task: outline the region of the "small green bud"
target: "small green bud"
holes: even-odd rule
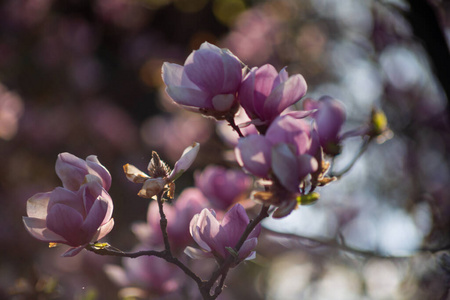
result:
[[[315,203],[320,198],[320,194],[316,192],[311,193],[306,195],[301,195],[297,197],[297,201],[299,205],[311,205]]]

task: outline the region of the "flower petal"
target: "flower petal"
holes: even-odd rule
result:
[[[48,193],[39,193],[34,195],[30,198],[27,200],[26,209],[28,217],[31,217],[41,219],[45,219],[47,215],[48,204],[50,199],[51,192],[46,192]]]
[[[184,253],[193,259],[197,259],[212,258],[213,256],[214,255],[210,252],[206,252],[200,249],[194,248],[190,246],[187,246],[184,251]]]
[[[94,236],[91,241],[96,241],[100,240],[105,236],[113,229],[114,225],[114,220],[112,217],[107,223],[101,226],[100,227],[97,231],[97,232]]]
[[[200,148],[200,144],[196,142],[194,142],[191,146],[187,147],[183,152],[179,160],[175,163],[174,168],[169,176],[168,180],[173,182],[174,181],[180,176],[191,166],[195,159],[198,153]]]
[[[257,176],[262,177],[267,177],[268,173],[270,169],[271,158],[270,149],[271,146],[269,142],[264,136],[258,135],[249,135],[249,136],[239,139],[238,145],[235,149],[236,158],[241,167],[245,169],[249,172]]]
[[[79,253],[80,252],[85,248],[85,245],[83,245],[83,246],[71,248],[61,255],[63,257],[72,257]]]
[[[83,205],[83,203],[77,193],[74,192],[64,188],[58,187],[57,186],[50,194],[50,199],[48,205],[48,211],[50,211],[55,204],[63,204],[74,209],[84,216],[85,213],[85,209]]]
[[[212,108],[211,97],[210,93],[200,90],[191,88],[175,86],[167,86],[166,89],[167,94],[178,104],[182,105],[195,107],[202,108]]]
[[[35,218],[29,217],[22,217],[25,226],[29,233],[34,237],[39,240],[47,242],[62,243],[68,242],[61,236],[48,229],[46,224],[46,220],[42,219]]]
[[[111,183],[112,179],[110,173],[99,161],[96,155],[91,155],[86,158],[86,162],[89,169],[89,173],[93,174],[97,176],[101,179],[103,184],[101,185],[106,189],[104,190],[109,190],[111,186]]]
[[[84,244],[88,242],[83,234],[80,230],[83,221],[83,217],[79,212],[72,208],[66,205],[57,203],[50,208],[47,218],[47,228],[65,238],[68,244],[72,246],[79,246]]]
[[[72,154],[65,152],[60,154],[59,153],[55,166],[55,170],[58,176],[61,180],[63,184],[64,188],[74,191],[78,190],[83,181],[85,176],[88,172],[87,164],[84,160],[79,158]]]
[[[292,76],[286,81],[277,86],[268,97],[264,104],[263,112],[265,120],[272,120],[288,107],[297,102],[306,94],[307,87],[306,82],[302,75],[298,74]]]
[[[224,235],[217,238],[223,240],[224,246],[231,247],[235,247],[240,238],[242,234],[245,230],[249,222],[247,214],[244,208],[241,204],[235,204],[224,216],[221,223],[221,227],[224,229],[220,233]]]
[[[256,247],[257,243],[257,238],[255,237],[256,238],[251,238],[246,240],[243,244],[241,248],[239,249],[238,254],[239,260],[252,259],[252,258],[248,257],[252,254],[252,250]]]
[[[146,174],[134,166],[129,164],[125,164],[123,167],[125,174],[128,180],[134,183],[143,183],[150,177]]]
[[[279,181],[286,189],[295,193],[299,193],[299,175],[297,165],[298,165],[297,158],[293,151],[292,147],[288,147],[290,145],[282,143],[272,148],[272,169]]]
[[[186,60],[184,67],[184,71],[190,80],[202,90],[210,93],[211,94],[218,94],[222,93],[222,88],[224,84],[224,68],[221,51],[218,47],[217,50],[204,49],[206,48],[200,49],[192,52]]]

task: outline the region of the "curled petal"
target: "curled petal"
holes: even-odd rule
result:
[[[104,190],[109,190],[111,186],[111,180],[112,182],[111,176],[108,170],[99,162],[98,158],[94,155],[91,155],[86,158],[86,162],[89,169],[93,170],[93,174],[98,176],[101,180],[102,182],[102,186],[106,189]]]
[[[151,198],[157,194],[161,192],[166,184],[166,180],[162,178],[148,178],[144,183],[141,190],[139,191],[138,196],[145,198]]]
[[[151,178],[149,176],[134,166],[129,164],[125,164],[123,167],[125,174],[128,180],[135,183],[144,183],[147,179]]]

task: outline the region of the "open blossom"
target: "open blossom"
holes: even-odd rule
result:
[[[345,108],[341,102],[329,96],[323,96],[317,101],[310,99],[305,99],[303,105],[306,110],[312,110],[316,109],[317,111],[312,114],[315,121],[315,126],[317,131],[320,144],[326,154],[336,155],[340,153],[340,148],[339,144],[340,140],[339,133],[346,118]]]
[[[94,242],[102,238],[112,230],[114,223],[112,218],[113,204],[111,198],[105,189],[99,184],[97,179],[92,175],[86,175],[86,183],[81,186],[78,191],[73,191],[59,187],[51,192],[37,194],[27,200],[27,217],[23,217],[23,221],[27,230],[37,239],[51,243],[62,243],[73,247],[65,252],[62,256],[73,256],[78,253],[91,242]]]
[[[55,169],[58,176],[61,180],[63,184],[63,187],[72,191],[77,191],[85,180],[85,176],[89,174],[94,175],[92,178],[98,180],[105,190],[109,190],[111,183],[111,176],[109,172],[99,161],[95,155],[90,155],[84,160],[75,156],[75,155],[66,152],[59,154],[56,162]]]
[[[202,249],[198,249],[191,247],[185,248],[185,253],[192,258],[214,257],[220,263],[232,254],[227,248],[234,248],[240,239],[246,228],[249,223],[249,219],[242,205],[236,204],[226,213],[221,221],[216,220],[215,210],[203,209],[200,214],[195,215],[191,221],[190,226],[190,232],[193,238]],[[257,244],[257,237],[259,236],[261,228],[259,224],[249,235],[237,253],[236,264],[243,260],[255,258],[255,252],[253,251]]]
[[[245,110],[247,114],[252,120],[256,120],[260,123],[265,123],[267,126],[287,108],[300,100],[305,95],[307,88],[306,82],[302,75],[298,74],[289,77],[287,72],[284,68],[278,73],[272,65],[267,64],[259,68],[253,68],[246,76],[243,81],[238,93],[238,98],[240,103]]]
[[[208,166],[202,173],[196,173],[195,179],[196,185],[208,199],[210,201],[214,208],[224,210],[231,206],[234,203],[238,201],[240,197],[248,191],[252,183],[252,181],[250,177],[240,170],[232,170],[219,166]]]
[[[192,52],[186,60],[184,66],[167,62],[163,64],[162,71],[163,80],[166,85],[166,91],[171,98],[177,103],[191,110],[200,112],[206,115],[210,115],[220,119],[230,112],[234,115],[238,107],[236,104],[236,94],[239,88],[242,77],[242,69],[240,61],[228,50],[219,48],[206,42],[201,45],[200,49]]]
[[[252,135],[240,139],[238,145],[235,149],[237,160],[242,167],[251,173],[262,178],[267,178],[273,172],[281,184],[287,189],[293,192],[298,192],[298,187],[305,176],[317,170],[318,164],[316,160],[312,155],[316,150],[311,135],[309,124],[305,121],[301,119],[296,119],[288,115],[277,117],[268,129],[266,135]]]
[[[183,250],[192,240],[189,231],[189,225],[191,220],[194,215],[200,213],[201,210],[207,206],[208,202],[199,189],[195,188],[188,188],[183,191],[174,202],[174,205],[164,204],[164,211],[168,222],[167,229],[168,235],[171,241],[172,248]],[[137,223],[133,225],[133,231],[142,242],[156,246],[163,245],[163,238],[160,226],[160,216],[158,204],[156,201],[152,201],[149,205],[147,216],[147,223]]]
[[[142,183],[143,185],[138,194],[140,197],[147,198],[151,198],[162,191],[168,186],[173,186],[173,182],[178,178],[191,166],[197,155],[200,147],[199,143],[194,142],[191,146],[187,147],[180,158],[175,164],[174,168],[171,172],[169,167],[162,161],[160,159],[156,152],[153,152],[151,161],[148,166],[149,176],[134,166],[129,164],[123,166],[127,179],[135,183]]]

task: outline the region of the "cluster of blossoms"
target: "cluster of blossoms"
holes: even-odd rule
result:
[[[72,247],[62,255],[64,256],[74,256],[90,243],[101,239],[111,231],[114,225],[114,220],[112,219],[113,203],[108,191],[111,185],[111,177],[108,171],[98,160],[95,156],[90,156],[83,160],[68,153],[63,153],[58,156],[55,169],[58,176],[62,180],[63,187],[59,187],[50,192],[36,194],[27,201],[27,217],[23,217],[24,225],[34,237],[52,244],[62,243]]]
[[[374,111],[369,125],[341,134],[341,128],[346,118],[343,103],[326,95],[317,100],[307,99],[303,100],[303,110],[290,109],[305,96],[307,89],[306,80],[299,74],[289,76],[285,68],[278,72],[271,64],[250,69],[230,52],[205,42],[187,58],[184,66],[164,62],[162,74],[168,95],[177,103],[188,110],[227,122],[240,137],[233,144],[236,161],[246,173],[240,170],[230,170],[217,166],[209,166],[201,173],[195,173],[196,188],[185,189],[175,200],[175,181],[191,166],[199,151],[199,143],[194,143],[186,148],[172,170],[154,151],[146,173],[129,164],[124,165],[125,176],[132,182],[142,185],[138,193],[138,197],[156,199],[149,204],[146,223],[135,223],[132,229],[141,243],[134,249],[164,249],[159,252],[138,252],[129,256],[97,241],[110,232],[114,224],[112,217],[113,203],[107,191],[111,185],[111,176],[94,155],[83,160],[67,153],[59,154],[56,164],[56,172],[64,185],[50,192],[36,194],[27,201],[27,217],[23,218],[26,228],[34,237],[52,244],[62,243],[72,246],[63,256],[73,256],[84,248],[95,252],[126,257],[142,257],[142,262],[124,260],[125,270],[110,265],[108,273],[124,286],[149,277],[154,283],[146,286],[154,292],[163,293],[175,290],[180,283],[177,272],[155,262],[156,256],[176,265],[196,281],[205,299],[214,299],[220,294],[227,271],[243,261],[255,257],[255,249],[261,229],[260,221],[268,216],[271,208],[275,218],[284,217],[299,205],[312,203],[319,199],[315,189],[337,179],[327,174],[330,165],[325,158],[340,154],[343,139],[352,136],[369,136],[369,140],[384,133],[387,126],[383,115]],[[206,284],[173,255],[183,253],[194,259],[211,257],[218,263],[220,272],[214,274]],[[259,179],[251,197],[263,205],[258,217],[250,221],[245,209],[238,201],[247,197],[253,182],[249,174]],[[244,111],[246,116],[240,125],[236,125],[238,110]],[[211,297],[210,291],[221,275],[220,286]],[[194,240],[200,248],[191,247]],[[159,265],[155,269],[148,265]]]
[[[303,104],[304,110],[298,111],[290,110],[291,106],[296,103],[306,94],[307,86],[305,79],[299,74],[289,76],[285,68],[279,72],[270,64],[249,69],[245,66],[230,52],[205,42],[200,48],[189,56],[183,66],[167,63],[163,64],[163,79],[167,87],[166,91],[174,101],[186,108],[220,120],[225,119],[234,125],[234,117],[240,105],[250,120],[234,128],[241,134],[235,149],[237,162],[248,172],[264,180],[262,184],[263,190],[254,193],[254,198],[266,204],[278,207],[274,217],[283,217],[290,213],[307,194],[308,184],[310,193],[319,185],[323,185],[333,180],[325,176],[329,165],[324,160],[324,154],[334,156],[340,153],[341,141],[340,131],[345,119],[345,110],[341,102],[326,95],[318,100],[306,99]],[[248,126],[254,126],[257,130],[244,136],[239,129]]]

